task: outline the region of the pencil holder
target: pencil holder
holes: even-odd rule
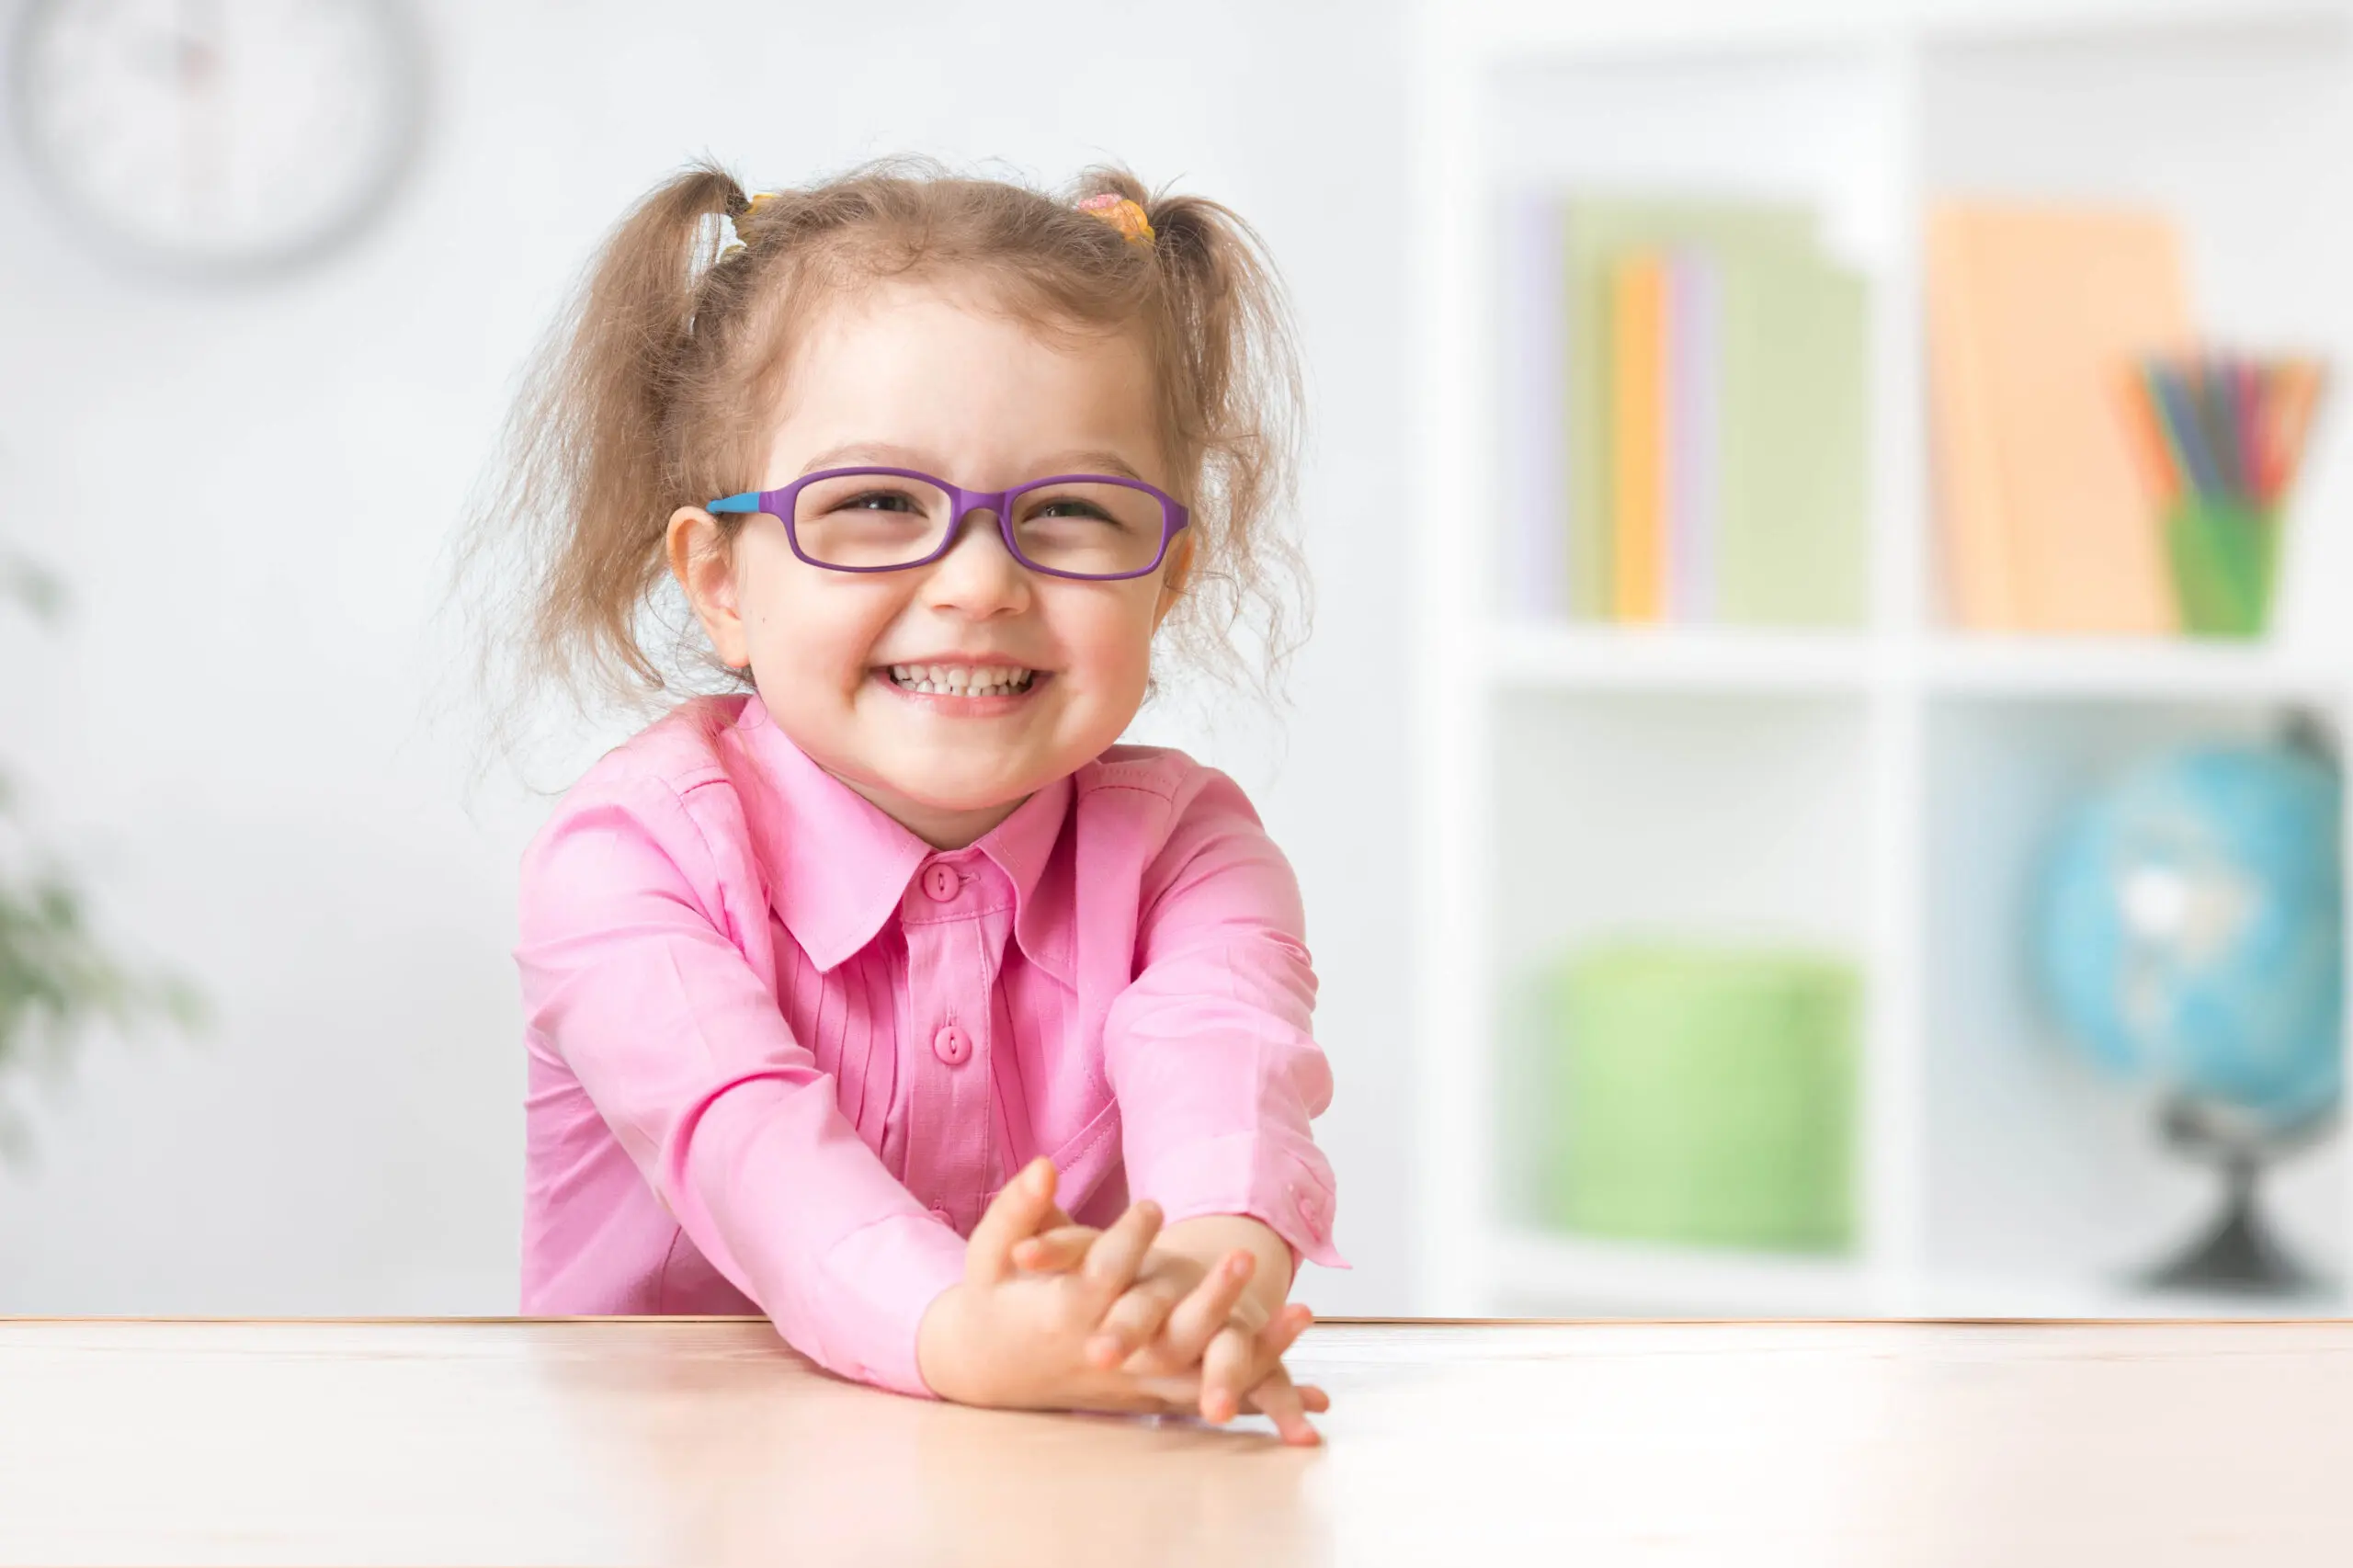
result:
[[[2266,630],[2278,567],[2279,522],[2278,510],[2227,499],[2187,497],[2167,507],[2163,526],[2182,631],[2200,637],[2257,638]]]

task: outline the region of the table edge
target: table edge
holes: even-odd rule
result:
[[[1318,1316],[1311,1326],[1365,1328],[1477,1327],[1482,1328],[1550,1327],[2043,1326],[2353,1326],[2353,1315],[2261,1315],[2154,1316],[1935,1315],[1921,1316],[1500,1317]],[[284,1315],[0,1313],[0,1326],[61,1324],[495,1326],[768,1324],[760,1314],[288,1314]]]

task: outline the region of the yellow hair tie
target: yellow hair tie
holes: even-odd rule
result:
[[[1149,247],[1154,242],[1155,233],[1142,207],[1132,199],[1113,192],[1105,192],[1084,199],[1076,204],[1078,210],[1103,220],[1116,229],[1131,243]]]

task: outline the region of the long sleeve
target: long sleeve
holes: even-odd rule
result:
[[[653,1191],[710,1264],[766,1312],[790,1345],[840,1374],[912,1393],[927,1393],[917,1370],[915,1342],[923,1312],[940,1291],[962,1277],[964,1244],[892,1176],[837,1108],[835,1085],[788,1025],[771,991],[726,932],[711,848],[678,795],[662,780],[621,778],[604,790],[577,791],[525,856],[517,957],[529,1026],[574,1074]]]
[[[1202,1214],[1246,1215],[1268,1225],[1301,1255],[1324,1266],[1346,1267],[1332,1243],[1336,1185],[1329,1163],[1314,1143],[1309,1124],[1329,1103],[1333,1084],[1327,1062],[1310,1031],[1316,983],[1303,938],[1303,916],[1295,877],[1236,785],[1214,770],[1198,769],[1178,791],[1173,829],[1144,876],[1135,980],[1114,1001],[1104,1030],[1107,1068],[1121,1110],[1130,1192],[1162,1203],[1171,1222]]]

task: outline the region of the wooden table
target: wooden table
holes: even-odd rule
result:
[[[1335,1396],[1323,1450],[1285,1450],[1256,1428],[980,1412],[884,1395],[828,1379],[782,1349],[764,1323],[744,1320],[204,1323],[0,1319],[0,1561],[995,1564],[1597,1563],[1991,1564],[2353,1563],[2353,1324],[1483,1324],[1337,1323],[1312,1330],[1293,1361]]]

